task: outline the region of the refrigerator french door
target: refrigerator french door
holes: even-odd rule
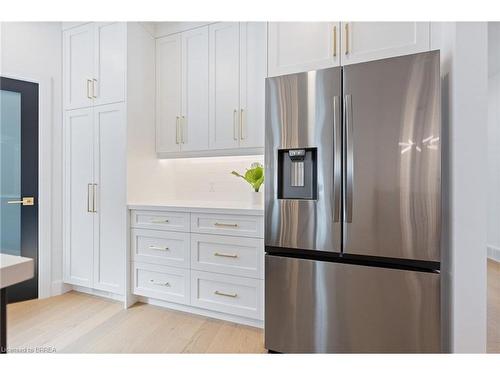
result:
[[[265,345],[267,349],[280,352],[439,352],[441,347],[440,318],[440,134],[440,91],[439,52],[434,51],[371,62],[271,78],[266,80],[266,209],[265,213],[266,283]]]

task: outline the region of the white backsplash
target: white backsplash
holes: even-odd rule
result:
[[[181,200],[210,201],[238,201],[247,203],[252,201],[253,189],[246,181],[231,174],[234,169],[242,175],[254,162],[264,163],[263,155],[256,156],[242,156],[177,159],[158,159],[154,161],[148,160],[147,171],[137,164],[136,172],[142,170],[141,189],[135,189],[129,196],[132,201],[150,200],[157,201]],[[260,192],[263,192],[263,185]]]

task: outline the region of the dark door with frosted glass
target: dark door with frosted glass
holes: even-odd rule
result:
[[[8,254],[33,258],[35,262],[35,278],[7,288],[7,302],[15,302],[38,297],[38,149],[38,96],[39,91],[38,84],[30,82],[0,77],[0,252]]]

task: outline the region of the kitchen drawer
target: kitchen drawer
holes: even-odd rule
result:
[[[189,274],[189,270],[173,267],[143,263],[133,263],[133,293],[137,295],[149,297],[177,303],[189,304],[189,294],[190,290],[189,285],[190,281]]]
[[[136,262],[141,262],[188,268],[189,264],[190,234],[181,232],[165,231],[145,229],[131,229],[131,241],[132,259]]]
[[[191,234],[191,268],[197,270],[222,273],[238,276],[257,278],[263,279],[264,239],[224,236],[219,235],[197,234]]]
[[[191,273],[191,305],[198,307],[260,320],[263,316],[263,282],[262,280],[218,274],[192,270]]]
[[[263,238],[264,226],[263,216],[241,215],[214,214],[196,213],[191,213],[191,231],[196,233],[217,234],[240,236],[250,237]]]
[[[135,228],[152,229],[178,231],[189,232],[189,213],[170,211],[151,211],[133,210],[131,213],[131,226]]]

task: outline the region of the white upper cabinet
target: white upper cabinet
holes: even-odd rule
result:
[[[126,69],[126,23],[107,23],[95,23],[94,44],[95,51],[94,56],[94,104],[99,105],[123,101],[125,97]]]
[[[180,121],[180,139],[182,151],[199,151],[208,149],[208,112],[209,100],[208,73],[209,69],[208,64],[209,57],[208,42],[208,27],[203,27],[192,30],[182,33],[182,91],[182,115]]]
[[[63,67],[64,83],[63,87],[64,109],[67,110],[117,102],[125,100],[126,65],[126,23],[89,23],[63,31]]]
[[[267,75],[267,24],[262,22],[248,22],[246,23],[240,23],[240,130],[239,135],[240,137],[239,146],[243,148],[264,148],[265,116],[265,79]]]
[[[94,26],[90,23],[68,30],[63,33],[63,65],[64,87],[64,105],[65,109],[73,109],[91,106],[93,102],[93,97],[91,92],[94,67],[94,50],[93,46]]]
[[[342,65],[357,63],[373,60],[427,51],[430,49],[430,22],[344,22],[342,25]]]
[[[157,152],[180,152],[180,129],[181,103],[181,34],[176,34],[163,38],[157,39],[156,44],[156,148]]]
[[[224,22],[214,24],[209,26],[210,76],[210,96],[211,100],[210,111],[210,149],[218,149],[236,148],[239,146],[240,116],[239,90],[240,38],[240,27],[239,23]]]
[[[269,25],[269,37],[268,76],[275,76],[332,67],[340,65],[340,22],[271,22]]]

